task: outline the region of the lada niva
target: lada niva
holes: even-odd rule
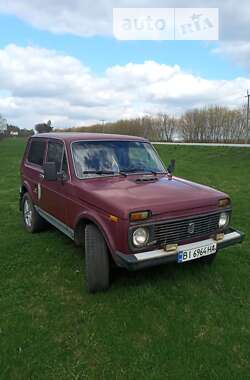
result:
[[[86,283],[88,291],[95,292],[109,288],[111,264],[131,270],[149,267],[169,262],[183,263],[193,260],[198,260],[205,263],[211,263],[220,249],[242,241],[245,235],[229,226],[232,209],[230,197],[221,191],[180,178],[173,176],[174,161],[166,168],[152,145],[146,139],[132,136],[80,133],[49,133],[32,136],[28,142],[21,165],[20,210],[21,209],[25,228],[32,233],[39,231],[48,222],[72,239],[78,245],[82,245],[85,252]]]

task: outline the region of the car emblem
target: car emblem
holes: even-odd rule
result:
[[[189,223],[188,226],[188,232],[189,234],[193,234],[194,233],[195,225],[193,222],[191,223]]]

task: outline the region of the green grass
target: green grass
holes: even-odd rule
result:
[[[18,208],[19,167],[25,144],[25,140],[13,139],[0,141],[0,379],[7,379],[248,379],[250,372],[250,271],[249,242],[221,251],[212,268],[195,263],[188,265],[168,265],[136,273],[116,272],[114,281],[107,294],[87,295],[84,285],[84,259],[80,250],[66,237],[54,229],[38,234],[30,235],[23,229]],[[249,234],[250,155],[249,149],[207,147],[172,147],[163,145],[156,147],[166,163],[172,158],[177,159],[176,174],[197,181],[216,187],[231,194],[234,206],[233,225]]]

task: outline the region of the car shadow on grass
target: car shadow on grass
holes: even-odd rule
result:
[[[180,286],[191,281],[195,281],[204,280],[213,273],[215,263],[211,266],[199,262],[198,260],[191,262],[179,264],[177,263],[169,263],[136,271],[129,271],[125,269],[117,267],[112,262],[111,269],[111,285],[109,292],[128,288],[148,287],[146,286],[156,287],[164,285],[169,287],[174,286],[178,283]],[[57,245],[67,248],[72,255],[71,257],[72,265],[84,265],[81,269],[84,273],[85,265],[84,250],[82,246],[76,246],[73,241],[55,228],[55,227],[50,224],[42,233],[44,239],[46,234],[49,239],[57,240]],[[66,260],[65,259],[62,255],[62,260]],[[56,258],[58,261],[58,256]]]
[[[112,284],[111,284],[113,288],[125,288],[128,286],[138,287],[139,286],[146,286],[150,284],[152,286],[161,286],[165,284],[167,286],[176,285],[177,282],[180,285],[192,281],[196,282],[202,280],[206,281],[207,276],[210,276],[214,271],[213,267],[197,261],[183,264],[174,263],[170,263],[143,269],[138,271],[127,271],[126,269],[118,268],[113,268],[112,279]]]

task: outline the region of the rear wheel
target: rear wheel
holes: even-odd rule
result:
[[[85,250],[86,280],[86,284],[88,291],[92,293],[100,291],[104,291],[108,289],[110,282],[110,261],[108,249],[107,245],[103,236],[100,231],[96,226],[92,224],[87,224],[85,231]]]
[[[39,215],[35,209],[31,198],[29,194],[25,193],[23,196],[22,201],[22,210],[23,222],[26,229],[28,231],[32,233],[37,232],[44,228],[44,227],[46,223],[44,219]]]

